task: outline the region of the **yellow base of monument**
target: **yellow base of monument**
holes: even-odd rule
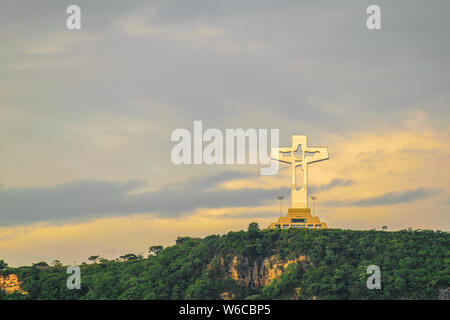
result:
[[[320,221],[318,217],[312,217],[310,208],[289,208],[288,213],[286,217],[281,217],[275,222],[269,225],[268,229],[283,229],[298,228],[319,229],[323,229],[328,228],[326,223]]]

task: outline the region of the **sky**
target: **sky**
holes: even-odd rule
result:
[[[290,146],[292,134],[307,134],[309,146],[327,146],[331,159],[309,166],[309,192],[317,197],[314,214],[333,228],[368,230],[387,226],[388,230],[415,229],[450,230],[450,186],[450,58],[448,1],[246,1],[167,1],[10,1],[0,0],[0,224],[0,258],[15,266],[59,259],[65,264],[80,263],[95,253],[110,259],[129,252],[146,254],[150,245],[172,245],[178,236],[203,236],[245,229],[254,220],[264,229],[279,216],[278,195],[285,195],[284,210],[290,205],[290,167],[282,164],[276,176],[260,176],[260,165],[174,165],[171,160],[171,133],[178,128],[193,130],[194,120],[201,120],[205,129],[259,128],[280,130],[280,146]],[[368,30],[366,9],[372,3],[381,7],[381,30]],[[81,30],[68,30],[66,7],[76,3],[81,9]]]

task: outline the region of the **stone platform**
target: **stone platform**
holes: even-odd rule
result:
[[[271,223],[267,229],[283,229],[298,228],[319,229],[323,229],[328,228],[325,222],[321,222],[318,217],[312,216],[311,209],[307,208],[289,208],[287,216],[278,218],[276,222]]]

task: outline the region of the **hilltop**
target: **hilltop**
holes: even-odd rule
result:
[[[15,273],[21,283],[21,290],[28,293],[0,294],[0,298],[13,299],[438,299],[439,289],[447,289],[450,285],[450,233],[446,232],[411,229],[393,232],[369,230],[363,231],[332,229],[317,230],[299,229],[261,231],[254,222],[247,231],[231,232],[225,235],[211,235],[204,238],[178,237],[175,245],[167,247],[153,246],[147,258],[129,254],[115,260],[93,258],[94,263],[81,265],[81,290],[68,290],[66,286],[67,275],[65,266],[58,265],[51,267],[43,263],[17,268],[4,268],[1,272],[4,277]],[[369,276],[366,272],[368,265],[378,265],[381,270],[381,290],[368,290],[365,282]]]

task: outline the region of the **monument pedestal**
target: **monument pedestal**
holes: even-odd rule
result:
[[[268,229],[283,229],[298,228],[319,229],[323,229],[327,228],[326,223],[320,221],[320,219],[311,215],[311,210],[308,208],[289,208],[287,216],[278,218],[276,222],[270,224]]]

